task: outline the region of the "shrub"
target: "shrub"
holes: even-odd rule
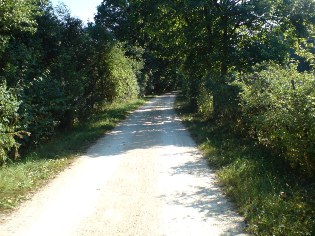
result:
[[[203,86],[200,87],[200,92],[197,98],[198,111],[203,117],[208,118],[208,119],[212,117],[213,113],[213,95]]]
[[[108,73],[106,93],[107,99],[110,101],[122,101],[130,99],[135,98],[139,95],[139,88],[136,75],[134,66],[135,62],[130,58],[126,56],[122,48],[118,46],[113,46],[109,52],[106,60],[106,64],[108,69]]]
[[[65,115],[65,111],[67,106],[66,101],[67,98],[64,94],[58,82],[50,78],[49,75],[44,75],[36,79],[31,82],[24,88],[24,92],[21,96],[22,100],[21,105],[19,111],[21,118],[21,125],[22,129],[30,132],[30,138],[24,141],[28,143],[37,144],[41,141],[46,139],[50,137],[54,134],[56,129]]]
[[[18,113],[17,113],[20,103],[17,99],[12,90],[7,89],[6,84],[0,84],[0,165],[3,165],[9,157],[9,152],[14,148],[14,157],[17,158],[18,153],[17,151],[19,146],[15,139],[15,136],[20,134],[15,130],[17,129]]]
[[[243,91],[240,95],[240,104],[242,111],[242,117],[245,125],[248,129],[249,133],[254,137],[262,144],[271,148],[288,160],[292,167],[300,170],[305,174],[310,175],[314,175],[315,169],[315,92],[315,78],[314,74],[308,73],[299,73],[294,65],[285,68],[275,64],[261,64],[253,69],[257,72],[240,75],[237,83],[240,85]]]

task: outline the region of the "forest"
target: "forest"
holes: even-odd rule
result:
[[[211,122],[221,126],[230,127],[230,131],[253,140],[256,144],[271,153],[273,158],[285,163],[288,172],[312,186],[314,192],[315,164],[315,2],[311,0],[238,0],[104,0],[99,5],[93,22],[85,24],[73,16],[64,4],[54,8],[49,0],[1,0],[0,5],[0,165],[20,159],[26,151],[50,140],[58,131],[66,132],[79,123],[86,121],[105,104],[120,103],[150,94],[158,94],[179,89],[192,111],[204,117],[205,122]]]

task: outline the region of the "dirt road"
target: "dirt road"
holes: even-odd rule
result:
[[[0,226],[0,236],[14,235],[27,236],[60,236],[95,235],[99,236],[134,235],[146,236],[165,235],[176,236],[194,235],[198,236],[207,235],[242,235],[243,221],[232,209],[231,205],[222,195],[215,183],[215,175],[207,166],[206,160],[202,159],[193,141],[173,110],[174,95],[169,94],[155,98],[136,111],[127,119],[88,150],[86,155],[81,157],[70,167],[7,219]]]

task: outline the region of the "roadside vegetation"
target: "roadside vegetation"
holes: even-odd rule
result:
[[[35,191],[49,180],[56,176],[62,170],[69,166],[76,157],[83,153],[94,142],[108,131],[115,127],[119,121],[123,120],[130,112],[144,103],[144,100],[139,99],[122,104],[113,104],[109,106],[105,106],[102,110],[92,116],[91,119],[74,127],[70,130],[56,134],[50,141],[43,144],[25,154],[21,160],[8,163],[0,169],[0,213],[12,210],[20,203],[26,199]]]
[[[237,132],[232,125],[219,125],[199,113],[194,112],[183,97],[179,97],[176,103],[177,111],[183,121],[190,131],[205,156],[209,161],[209,165],[216,170],[221,186],[228,197],[230,197],[237,207],[239,212],[245,217],[247,224],[246,230],[257,235],[313,235],[315,224],[315,187],[313,182],[309,179],[302,178],[294,172],[289,163],[279,158],[264,146],[258,144],[252,139]]]

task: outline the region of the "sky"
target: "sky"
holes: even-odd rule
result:
[[[97,9],[96,9],[99,4],[103,1],[101,0],[51,0],[54,6],[58,5],[59,2],[63,2],[64,4],[68,6],[71,12],[71,16],[80,18],[85,24],[89,21],[87,20],[93,21],[94,15],[95,14],[96,14]]]

